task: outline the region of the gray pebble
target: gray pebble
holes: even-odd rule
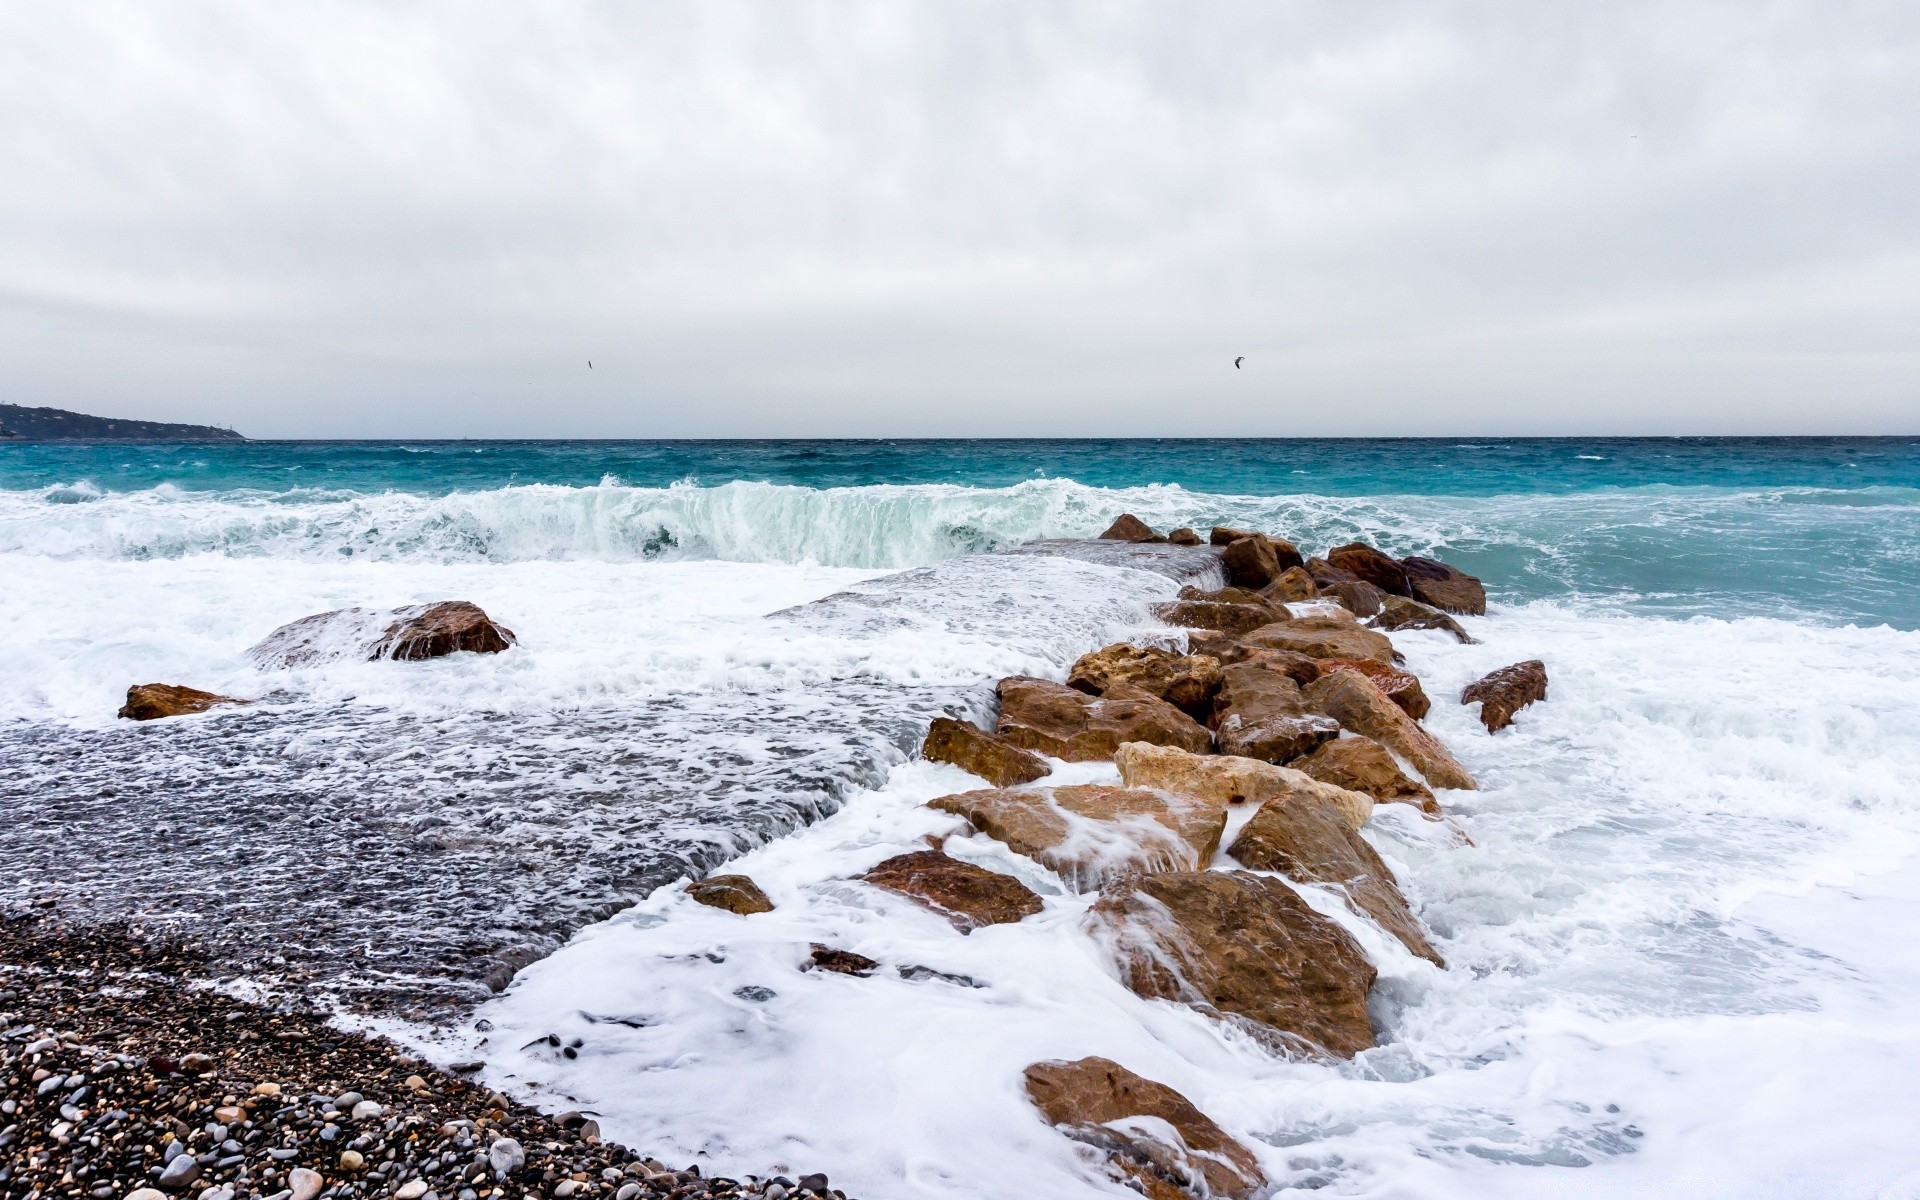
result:
[[[164,1189],[180,1189],[189,1185],[197,1179],[201,1172],[201,1167],[198,1161],[190,1155],[182,1153],[173,1157],[167,1164],[158,1179],[159,1186]]]
[[[525,1162],[525,1152],[517,1140],[510,1138],[502,1138],[492,1144],[488,1151],[488,1162],[496,1178],[503,1181],[523,1167]]]

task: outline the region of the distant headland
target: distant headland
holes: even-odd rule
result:
[[[51,408],[33,408],[0,403],[0,439],[19,441],[151,441],[174,442],[239,442],[248,440],[231,429],[208,426],[140,420],[106,418]]]

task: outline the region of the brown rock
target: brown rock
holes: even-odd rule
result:
[[[1226,805],[1204,798],[1156,790],[1089,784],[976,791],[934,799],[929,807],[964,818],[975,829],[1055,871],[1075,890],[1090,891],[1125,873],[1204,869],[1216,850],[1226,822]]]
[[[925,850],[896,856],[879,863],[862,877],[868,882],[913,898],[942,915],[964,934],[987,925],[1016,922],[1043,910],[1041,898],[1015,878],[952,857],[939,850]]]
[[[1291,543],[1270,539],[1263,535],[1256,534],[1229,543],[1222,556],[1222,563],[1231,584],[1256,590],[1268,587],[1286,570],[1300,565],[1302,561],[1297,549]]]
[[[1337,721],[1307,712],[1298,683],[1288,676],[1258,663],[1241,663],[1224,669],[1220,688],[1214,699],[1213,721],[1216,745],[1220,753],[1283,764],[1340,735]]]
[[[1099,540],[1116,540],[1135,543],[1165,541],[1142,521],[1131,514],[1121,514],[1108,529],[1099,536]]]
[[[1484,615],[1486,608],[1485,590],[1479,579],[1435,559],[1413,555],[1400,561],[1408,579],[1412,598],[1438,609],[1469,615]]]
[[[736,874],[714,875],[687,886],[686,893],[690,898],[701,904],[726,910],[743,916],[772,911],[774,906],[759,887],[747,876]]]
[[[1234,1022],[1281,1051],[1324,1051],[1344,1058],[1374,1045],[1365,999],[1377,973],[1356,944],[1334,923],[1314,912],[1284,881],[1245,872],[1206,871],[1143,875],[1109,891],[1089,912],[1089,926],[1112,947],[1124,983],[1139,995],[1184,1003]]]
[[[1238,636],[1275,621],[1276,613],[1269,604],[1237,604],[1209,601],[1187,600],[1156,605],[1154,609],[1156,616],[1172,625],[1212,630]]]
[[[1314,557],[1307,559],[1304,566],[1317,585],[1323,588],[1331,584],[1341,582],[1360,582],[1359,577],[1335,567],[1324,558]]]
[[[1270,602],[1282,604],[1310,600],[1316,597],[1318,589],[1312,578],[1302,566],[1292,566],[1285,569],[1273,582],[1262,589],[1260,594]]]
[[[1193,529],[1186,527],[1173,530],[1169,533],[1167,539],[1170,544],[1183,546],[1197,546],[1205,543]]]
[[[1312,682],[1322,673],[1321,660],[1293,651],[1242,647],[1236,643],[1223,662],[1223,666],[1241,663],[1255,663],[1287,676],[1302,686]]]
[[[1416,601],[1396,596],[1388,596],[1383,599],[1382,611],[1369,622],[1376,628],[1393,631],[1414,630],[1440,630],[1449,633],[1462,644],[1472,644],[1474,640],[1456,620],[1447,614]]]
[[[1326,558],[1330,565],[1393,595],[1408,596],[1410,592],[1405,570],[1399,562],[1363,542],[1353,542],[1330,550]]]
[[[1357,580],[1333,581],[1320,586],[1320,595],[1335,601],[1354,615],[1361,618],[1374,616],[1381,611],[1386,594],[1372,584]]]
[[[1548,682],[1544,664],[1541,660],[1529,660],[1494,671],[1466,687],[1462,693],[1462,704],[1481,702],[1480,719],[1490,734],[1511,725],[1512,717],[1521,707],[1546,699]]]
[[[1331,805],[1357,830],[1369,819],[1373,805],[1371,797],[1320,781],[1299,771],[1247,758],[1226,755],[1200,756],[1169,748],[1136,743],[1123,746],[1115,758],[1123,781],[1130,787],[1149,788],[1200,799],[1220,808],[1248,803],[1283,803],[1308,798]]]
[[[1052,769],[1038,755],[1015,746],[967,722],[941,716],[933,721],[922,747],[922,757],[929,761],[943,762],[955,765],[999,787],[1028,783],[1048,775]]]
[[[1430,789],[1407,775],[1384,747],[1366,736],[1350,735],[1326,743],[1292,763],[1291,767],[1320,781],[1347,790],[1367,795],[1377,802],[1402,802],[1414,805],[1430,816],[1439,817],[1442,812]]]
[[[810,960],[802,966],[802,970],[815,969],[861,977],[869,975],[881,965],[875,960],[853,952],[814,943],[811,947]]]
[[[1422,719],[1429,713],[1431,705],[1417,676],[1372,660],[1347,660],[1331,659],[1320,662],[1322,674],[1337,670],[1353,670],[1365,675],[1405,712],[1416,720]]]
[[[1232,542],[1251,537],[1263,536],[1256,531],[1220,526],[1213,526],[1210,531],[1210,544],[1220,547],[1229,546]]]
[[[1249,650],[1261,649],[1290,651],[1318,659],[1371,660],[1390,665],[1394,653],[1391,641],[1384,635],[1352,623],[1317,616],[1270,624],[1244,634],[1239,639],[1240,645]]]
[[[1203,655],[1214,658],[1224,664],[1230,657],[1236,659],[1244,654],[1233,635],[1210,629],[1191,628],[1186,631],[1187,650],[1190,655]]]
[[[1151,1200],[1223,1197],[1245,1200],[1267,1182],[1253,1155],[1173,1088],[1144,1078],[1108,1059],[1092,1057],[1078,1060],[1034,1063],[1024,1072],[1027,1094],[1049,1123],[1070,1137],[1104,1151],[1115,1180],[1131,1184]],[[1177,1138],[1168,1141],[1151,1135],[1140,1117],[1169,1126]]]
[[[300,666],[340,658],[423,660],[459,652],[496,653],[510,648],[516,641],[513,632],[493,622],[480,608],[466,601],[448,601],[383,611],[351,608],[309,616],[276,629],[248,652],[257,664],[270,668]]]
[[[1280,803],[1265,803],[1243,829],[1229,850],[1235,859],[1249,868],[1280,873],[1297,882],[1327,884],[1343,888],[1354,905],[1403,943],[1409,951],[1444,968],[1445,964],[1409,908],[1388,866],[1330,803],[1317,798],[1303,797]]]
[[[1303,691],[1309,708],[1337,720],[1345,728],[1377,741],[1413,765],[1435,787],[1470,789],[1478,787],[1469,773],[1452,757],[1442,744],[1382,693],[1370,680],[1353,671],[1343,670],[1324,675]]]
[[[1093,695],[1105,695],[1115,684],[1128,683],[1196,717],[1207,715],[1221,679],[1219,661],[1207,656],[1180,655],[1166,650],[1120,643],[1080,657],[1068,675],[1068,685]]]
[[[1283,619],[1290,614],[1276,606],[1262,592],[1242,587],[1230,586],[1212,590],[1204,590],[1196,586],[1190,585],[1181,589],[1178,598],[1183,601],[1208,601],[1264,607],[1275,613],[1275,619]]]
[[[1109,760],[1122,742],[1137,741],[1176,745],[1200,753],[1211,745],[1211,734],[1181,710],[1142,692],[1130,692],[1130,698],[1092,697],[1066,685],[1025,677],[1010,677],[997,685],[1001,706],[996,733],[1011,745],[1070,761]]]
[[[119,718],[143,721],[204,712],[214,707],[225,705],[245,705],[248,701],[177,685],[151,683],[129,687],[125,705],[116,713]]]

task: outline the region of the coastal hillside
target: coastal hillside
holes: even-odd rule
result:
[[[210,426],[139,420],[106,418],[52,408],[0,404],[0,438],[11,440],[48,441],[115,441],[236,442],[248,440],[233,430]]]

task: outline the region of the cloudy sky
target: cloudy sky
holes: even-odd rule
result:
[[[1920,432],[1920,4],[1810,3],[1034,3],[162,3],[0,4],[0,401],[233,425],[254,436],[772,436]]]

